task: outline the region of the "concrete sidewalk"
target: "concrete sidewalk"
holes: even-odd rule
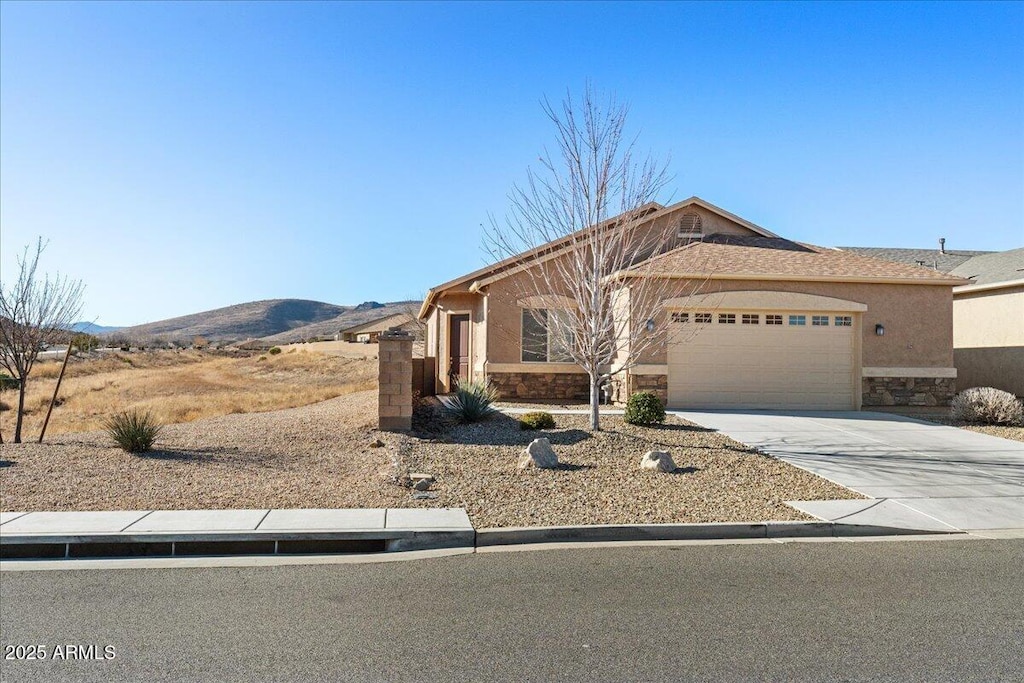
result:
[[[871,524],[928,530],[1024,529],[1024,443],[891,414],[867,412],[753,411],[672,411],[680,417],[715,430],[797,466],[873,498],[869,500],[789,501],[793,506],[825,520],[844,523]]]
[[[443,508],[409,509],[166,510],[144,511],[0,512],[0,549],[3,557],[81,557],[123,552],[141,556],[164,556],[210,554],[268,554],[326,552],[370,552],[414,550],[428,548],[473,547],[476,534],[464,509]]]

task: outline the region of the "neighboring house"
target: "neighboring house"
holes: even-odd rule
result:
[[[940,271],[965,278],[970,282],[953,288],[953,326],[954,364],[958,373],[957,384],[960,389],[978,386],[991,386],[1024,396],[1024,248],[998,252],[964,251],[947,251],[943,242],[938,250],[891,249],[842,247],[844,250],[885,259],[905,262],[909,259]]]
[[[397,313],[375,320],[344,329],[339,332],[338,337],[341,341],[365,343],[377,343],[381,333],[393,327],[397,327],[414,334],[418,339],[421,335],[420,331],[421,326],[413,315],[409,313]]]
[[[638,233],[650,226],[678,225],[679,240],[637,268],[616,274],[620,294],[627,296],[639,277],[658,277],[671,290],[665,295],[655,327],[667,325],[669,343],[650,349],[639,365],[615,376],[609,388],[618,402],[637,389],[654,390],[669,407],[851,409],[869,405],[934,405],[947,403],[955,391],[952,336],[952,289],[964,280],[920,266],[894,263],[843,251],[792,242],[694,196],[669,207],[650,203],[638,220]],[[571,305],[559,292],[538,292],[536,296],[522,297],[523,263],[542,254],[557,259],[568,241],[558,241],[434,287],[428,293],[418,316],[426,325],[426,357],[435,364],[437,392],[447,392],[456,377],[485,378],[495,385],[503,397],[526,399],[585,399],[589,394],[588,378],[577,365],[561,362],[553,343],[537,344],[546,332],[532,324],[538,317],[526,309],[545,308],[551,316]],[[686,263],[706,263],[700,272],[691,272]],[[617,312],[627,320],[632,313],[628,304]]]

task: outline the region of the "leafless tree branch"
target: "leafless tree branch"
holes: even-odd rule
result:
[[[560,340],[567,354],[590,378],[591,429],[599,429],[600,387],[613,376],[638,365],[654,349],[667,343],[671,327],[661,305],[670,283],[663,278],[641,278],[650,257],[680,246],[675,223],[646,219],[652,203],[668,182],[665,164],[637,152],[635,139],[624,136],[628,109],[611,97],[599,98],[589,85],[577,101],[569,93],[557,108],[545,99],[542,109],[555,128],[557,143],[554,154],[546,150],[540,158],[540,171],[528,170],[524,185],[515,185],[509,195],[510,208],[503,222],[491,219],[484,246],[495,260],[518,259],[521,272],[515,279],[519,296],[560,295],[573,303],[554,316],[534,312],[537,323]],[[615,276],[627,270],[634,271],[627,280]],[[695,272],[706,272],[701,264],[694,264]]]
[[[48,346],[66,341],[70,344],[71,335],[70,328],[81,312],[84,287],[80,281],[72,280],[58,274],[52,277],[38,272],[40,258],[47,244],[40,237],[33,252],[27,245],[18,261],[18,277],[9,287],[0,283],[0,366],[19,383],[14,442],[20,444],[24,412],[25,389],[39,352]]]

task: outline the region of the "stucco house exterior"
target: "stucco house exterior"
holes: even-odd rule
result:
[[[978,386],[990,386],[1024,396],[1024,248],[995,252],[946,250],[944,239],[937,250],[842,247],[846,250],[883,259],[917,264],[964,278],[965,282],[953,289],[953,329],[954,363],[958,373],[957,386],[962,389]]]
[[[650,328],[667,331],[667,343],[650,347],[638,364],[614,376],[608,388],[613,400],[622,401],[635,390],[653,390],[669,407],[852,409],[875,405],[936,405],[948,403],[956,388],[952,333],[952,290],[966,280],[921,266],[895,263],[844,251],[793,242],[699,198],[693,197],[670,206],[647,204],[636,220],[641,229],[669,227],[679,237],[648,258],[613,275],[617,316],[634,317],[641,307],[632,295],[640,278],[659,278],[663,294]],[[535,321],[571,305],[559,291],[523,296],[523,282],[534,258],[563,258],[564,243],[555,242],[446,282],[429,290],[418,315],[426,328],[425,357],[435,365],[437,392],[447,392],[457,377],[482,378],[494,384],[504,398],[536,400],[587,399],[589,381],[579,367],[565,360]]]
[[[397,327],[402,330],[413,334],[418,339],[421,335],[421,327],[414,315],[407,313],[397,313],[341,330],[336,337],[339,341],[362,343],[377,343],[381,333],[393,327]]]

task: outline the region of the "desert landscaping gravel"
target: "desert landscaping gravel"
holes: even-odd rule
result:
[[[3,445],[0,470],[0,507],[3,511],[239,508],[465,507],[477,527],[588,524],[787,520],[810,519],[783,501],[861,497],[855,493],[721,436],[671,417],[665,426],[644,428],[627,425],[617,416],[604,416],[602,433],[587,432],[585,416],[557,415],[557,428],[540,432],[521,431],[515,419],[499,413],[482,423],[457,426],[428,413],[418,416],[414,434],[379,433],[374,429],[376,391],[362,392],[299,408],[261,413],[231,415],[166,426],[157,443],[158,451],[132,456],[112,446],[104,432],[57,435],[43,444]],[[548,437],[563,464],[557,470],[518,470],[517,463],[522,450],[533,438]],[[430,499],[414,500],[415,492],[393,482],[404,471],[425,472],[435,476]],[[639,470],[640,457],[648,450],[668,450],[679,469],[673,475]]]

